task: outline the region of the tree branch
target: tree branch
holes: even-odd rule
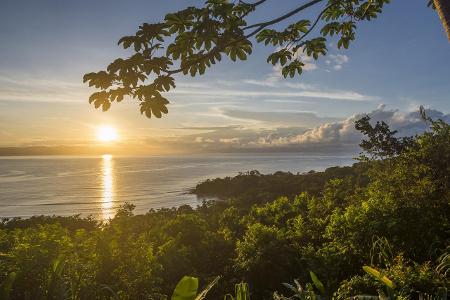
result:
[[[247,5],[251,7],[251,9],[250,9],[239,18],[242,19],[246,17],[248,15],[253,11],[254,11],[256,7],[262,4],[268,0],[261,0],[251,4],[247,3],[243,1],[239,0],[239,2],[245,4],[243,5]]]
[[[303,10],[320,2],[324,1],[325,0],[314,0],[312,1],[307,3],[295,9],[284,15],[270,21],[255,24],[244,27],[242,30],[245,30],[257,27],[262,29],[266,27],[280,22],[298,13]]]
[[[250,28],[259,27],[254,30],[248,34],[238,39],[224,45],[215,47],[188,65],[178,69],[166,71],[168,75],[172,75],[183,71],[190,68],[191,66],[196,64],[207,57],[219,51],[219,52],[232,45],[238,43],[255,35],[266,27],[280,22],[298,13],[303,10],[312,6],[325,0],[314,0],[299,7],[280,17],[267,22],[260,23],[248,26],[243,28],[242,31]],[[254,4],[261,4],[267,0],[260,0]],[[320,13],[323,14],[326,9]],[[319,22],[317,19],[315,23]]]
[[[253,8],[267,1],[268,0],[261,0],[254,3],[247,3],[241,0],[239,2],[245,5],[248,5],[253,7]]]
[[[292,42],[292,43],[296,43],[300,41],[305,38],[308,34],[312,32],[312,31],[318,23],[324,13],[329,9],[337,3],[334,3],[328,6],[319,14],[317,18],[313,24],[309,29],[307,32],[306,32],[301,36],[297,39],[293,41]]]

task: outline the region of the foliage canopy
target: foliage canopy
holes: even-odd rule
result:
[[[143,23],[134,35],[121,37],[118,44],[133,53],[127,58],[119,58],[110,63],[104,71],[92,72],[84,75],[83,81],[100,90],[90,95],[89,102],[106,112],[113,102],[120,102],[127,96],[138,100],[141,113],[149,118],[153,116],[159,118],[168,112],[167,105],[169,101],[164,94],[175,87],[175,74],[179,73],[192,76],[201,75],[225,56],[229,57],[232,61],[245,60],[252,54],[254,42],[276,48],[267,58],[268,63],[282,66],[282,75],[291,77],[302,74],[305,63],[302,54],[311,57],[316,60],[327,53],[327,39],[336,38],[338,48],[347,48],[354,39],[358,23],[374,19],[381,13],[384,6],[390,0],[311,0],[290,10],[282,16],[252,24],[248,24],[249,17],[256,13],[259,7],[269,0],[261,0],[251,3],[241,1],[209,0],[201,7],[189,7],[180,11],[167,14],[161,23]],[[297,15],[313,7],[320,7],[320,12],[312,19],[301,19]],[[320,24],[321,28],[315,28]]]

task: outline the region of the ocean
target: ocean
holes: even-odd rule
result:
[[[209,178],[234,176],[241,172],[257,170],[263,173],[272,173],[277,171],[304,172],[311,170],[321,171],[332,166],[350,165],[355,162],[351,156],[329,156],[305,154],[272,154],[212,154],[181,156],[128,157],[107,155],[91,157],[59,156],[15,157],[0,157],[0,218],[11,217],[29,217],[35,215],[69,215],[80,214],[84,216],[91,215],[96,218],[107,219],[113,216],[118,206],[126,202],[136,205],[135,213],[143,213],[153,208],[172,207],[187,204],[195,207],[204,200],[188,192],[198,183]]]

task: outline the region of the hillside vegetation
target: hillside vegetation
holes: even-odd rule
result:
[[[302,175],[283,173],[264,175],[254,171],[231,178],[209,180],[198,185],[193,191],[201,195],[218,196],[222,201],[208,202],[194,209],[188,206],[150,211],[144,215],[133,215],[133,205],[124,205],[110,222],[102,224],[90,218],[40,216],[27,219],[3,220],[0,230],[0,299],[169,299],[178,281],[186,275],[199,278],[200,286],[204,287],[218,276],[222,277],[208,293],[205,299],[223,299],[224,295],[234,291],[234,285],[244,281],[239,287],[248,291],[252,299],[289,299],[297,289],[298,299],[314,299],[319,293],[323,299],[345,299],[357,295],[383,295],[394,298],[436,297],[449,287],[449,223],[450,125],[425,118],[430,125],[430,130],[416,137],[399,138],[383,123],[371,124],[369,118],[362,118],[355,126],[367,136],[361,145],[363,153],[359,162],[351,167],[337,167]],[[294,280],[304,287],[300,292]],[[292,283],[290,290],[284,283]]]

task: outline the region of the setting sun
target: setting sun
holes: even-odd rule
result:
[[[117,130],[115,128],[108,126],[102,126],[97,129],[97,140],[100,141],[105,142],[109,142],[116,141],[118,138]]]

